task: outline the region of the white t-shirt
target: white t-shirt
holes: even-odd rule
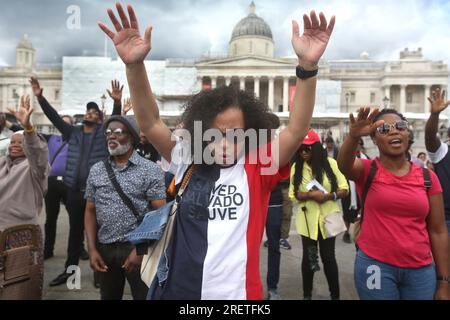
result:
[[[209,204],[206,214],[201,206],[196,206],[195,200],[205,196],[204,190],[193,175],[183,196],[183,201],[189,201],[186,211],[180,210],[175,218],[174,236],[172,245],[174,250],[169,256],[169,275],[162,294],[162,299],[262,299],[262,288],[259,269],[260,260],[259,256],[260,246],[265,226],[269,199],[271,191],[279,181],[289,177],[289,163],[272,175],[261,175],[261,168],[267,166],[261,163],[249,164],[247,155],[242,163],[226,168],[216,168],[220,172],[208,197]],[[173,154],[172,164],[163,159],[161,163],[163,170],[169,171],[175,175],[176,184],[180,183],[185,172],[189,166],[188,152],[182,152],[182,142],[178,141],[176,148],[180,148],[177,156]],[[175,162],[182,159],[182,163]]]

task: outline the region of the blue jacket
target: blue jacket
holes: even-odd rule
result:
[[[40,97],[38,100],[43,112],[52,123],[61,133],[65,141],[68,141],[68,149],[66,169],[64,177],[64,181],[67,187],[74,190],[78,190],[85,187],[86,181],[78,181],[79,168],[84,134],[82,125],[74,126],[66,123],[53,107],[48,102],[44,97]],[[93,130],[92,142],[89,148],[88,171],[96,163],[108,157],[109,153],[108,152],[103,126],[99,125]],[[121,103],[115,103],[112,115],[121,115]]]
[[[84,186],[85,182],[78,182],[84,185],[77,185],[78,181],[77,176],[78,178],[81,154],[80,150],[82,149],[83,143],[83,126],[74,126],[71,134],[69,140],[66,169],[64,179],[66,186],[74,190]],[[88,171],[96,163],[108,157],[107,145],[102,126],[97,126],[93,132],[92,142],[89,148]]]

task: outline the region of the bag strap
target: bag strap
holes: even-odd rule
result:
[[[116,191],[119,195],[125,205],[132,211],[136,218],[139,223],[143,219],[139,213],[128,196],[124,193],[119,183],[118,182],[115,174],[108,159],[104,159],[103,162],[108,174],[108,178],[109,178]]]
[[[65,141],[59,148],[54,155],[53,158],[50,163],[50,166],[52,166],[57,157],[62,150],[67,144],[69,142]]]
[[[193,165],[191,164],[185,172],[183,176],[180,188],[176,196],[175,195],[175,200],[170,210],[168,220],[165,229],[167,229],[167,225],[170,223],[169,220],[173,220],[175,217],[180,200],[181,202],[181,197],[184,192],[191,177],[193,172]],[[140,243],[136,245],[137,255],[141,256],[147,254],[148,254],[149,243]],[[168,233],[164,231],[164,247],[166,247],[166,243],[168,239]],[[144,270],[146,267],[144,265]],[[175,177],[172,180],[174,181]],[[146,264],[147,266],[148,260]]]
[[[422,169],[424,180],[424,185],[428,192],[431,187],[432,187],[432,183],[431,181],[429,169],[427,168],[422,167]]]
[[[169,215],[171,216],[175,214],[181,201],[182,196],[192,175],[194,170],[194,166],[191,164],[188,168],[184,174],[181,184],[181,185],[176,196],[175,197],[175,201],[172,207],[172,209]]]
[[[366,198],[371,185],[378,169],[378,167],[375,160],[372,160],[369,174],[361,197],[361,211],[360,226],[362,225],[364,213],[364,207]]]

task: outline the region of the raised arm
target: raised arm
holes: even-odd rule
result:
[[[140,129],[163,157],[167,160],[171,162],[171,151],[175,145],[175,141],[170,130],[163,122],[160,118],[157,103],[153,95],[151,87],[148,79],[144,61],[151,48],[151,37],[152,27],[147,27],[143,39],[140,35],[137,19],[132,6],[128,5],[128,10],[129,20],[120,3],[116,5],[121,21],[120,23],[114,14],[112,9],[108,9],[108,14],[115,28],[116,33],[113,32],[100,21],[99,27],[111,38],[116,48],[118,54],[126,66],[126,73],[135,115]]]
[[[431,104],[430,112],[431,112],[430,116],[426,124],[425,131],[425,142],[426,148],[428,152],[435,152],[440,148],[441,142],[437,136],[439,120],[439,116],[441,112],[445,110],[450,103],[450,100],[445,102],[445,90],[441,91],[440,87],[432,91],[432,96],[428,98]]]
[[[131,99],[129,98],[125,98],[127,99],[124,99],[123,105],[123,109],[122,114],[125,115],[131,110],[133,109],[132,102],[131,104]]]
[[[112,116],[117,115],[121,115],[122,113],[122,105],[121,101],[122,97],[123,86],[124,85],[120,86],[120,82],[116,80],[112,80],[111,83],[111,91],[107,90],[108,93],[111,98],[114,102],[113,107]]]
[[[15,111],[8,107],[8,111],[16,117],[24,129],[24,152],[30,165],[30,169],[32,174],[37,180],[39,183],[45,180],[49,170],[48,157],[48,149],[47,142],[41,137],[38,136],[30,121],[30,117],[34,110],[30,105],[30,96],[22,96],[19,110]]]
[[[40,86],[38,79],[35,77],[31,77],[30,82],[34,94],[37,98],[42,110],[47,117],[52,123],[61,133],[65,138],[67,140],[68,140],[73,130],[73,126],[65,122],[55,109],[54,109],[44,97],[43,94],[43,90]]]
[[[374,123],[373,121],[379,111],[378,107],[370,113],[370,108],[360,108],[356,119],[354,118],[353,113],[350,113],[349,133],[339,151],[337,161],[339,169],[349,180],[357,180],[364,170],[361,160],[355,158],[359,140],[361,137],[369,135],[385,122],[384,120],[380,120]]]
[[[288,163],[302,142],[310,127],[315,101],[317,77],[316,76],[303,80],[297,79],[296,88],[293,101],[293,105],[288,125],[280,134],[278,139],[274,140],[275,150],[279,147],[278,165],[281,167]],[[304,29],[303,35],[300,35],[298,22],[293,21],[292,41],[292,45],[297,56],[299,66],[305,70],[310,71],[317,70],[319,61],[323,54],[327,46],[335,24],[335,18],[333,15],[328,25],[325,15],[321,12],[318,18],[315,12],[311,11],[310,15],[303,15]],[[272,160],[277,162],[277,156]]]

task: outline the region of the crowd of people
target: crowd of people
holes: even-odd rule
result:
[[[312,299],[314,273],[320,271],[319,256],[322,261],[331,299],[337,300],[341,297],[335,248],[338,235],[347,243],[355,242],[354,283],[360,299],[450,299],[450,156],[448,145],[437,137],[439,115],[450,103],[438,88],[430,97],[431,113],[427,123],[425,140],[429,163],[424,152],[414,157],[410,154],[412,142],[407,119],[395,110],[362,108],[354,115],[350,114],[349,133],[339,149],[331,135],[322,141],[311,125],[315,101],[318,65],[333,32],[335,16],[328,22],[323,13],[303,16],[304,31],[301,35],[297,21],[292,24],[292,46],[298,58],[297,79],[290,118],[286,128],[280,131],[280,120],[256,96],[232,86],[224,86],[194,94],[186,104],[177,130],[173,131],[161,120],[144,61],[150,51],[152,28],[148,26],[142,38],[133,7],[117,5],[119,21],[111,8],[107,11],[116,32],[99,22],[100,27],[112,41],[125,67],[131,99],[122,100],[123,85],[113,80],[109,94],[115,103],[111,116],[105,115],[95,102],[88,102],[82,124],[75,124],[70,116],[60,115],[45,98],[38,80],[33,76],[30,81],[33,93],[46,116],[61,135],[40,135],[31,123],[30,97],[22,97],[19,110],[8,110],[18,123],[13,123],[0,116],[0,130],[14,130],[6,156],[0,156],[0,232],[14,226],[38,223],[38,216],[45,203],[46,220],[43,244],[43,259],[52,259],[54,252],[56,226],[61,202],[67,208],[70,226],[65,267],[49,286],[64,285],[70,276],[69,267],[78,265],[83,256],[85,237],[95,283],[100,289],[100,299],[122,299],[126,280],[135,299],[280,299],[278,284],[280,276],[281,248],[291,250],[288,239],[292,215],[302,244],[301,274],[304,300]],[[157,272],[149,279],[141,277],[141,268],[157,240],[137,245],[129,239],[133,231],[148,225],[147,217],[162,210],[176,203],[168,244],[164,248]],[[265,230],[268,250],[267,296],[263,295],[260,271],[260,248]],[[380,287],[368,287],[369,269],[374,266],[380,269]],[[364,136],[369,136],[380,153],[372,159],[365,153]],[[153,224],[144,234],[156,233]],[[259,132],[255,139],[251,140],[251,132]],[[352,236],[349,230],[353,223],[355,232]],[[125,115],[133,108],[134,116]]]

